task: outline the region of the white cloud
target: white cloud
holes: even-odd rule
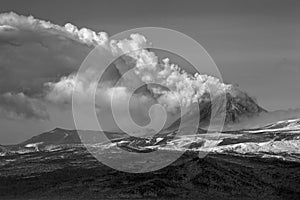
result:
[[[121,85],[129,90],[130,90],[133,83],[138,83],[149,84],[154,83],[163,87],[157,87],[152,85],[148,86],[148,90],[154,95],[150,98],[154,98],[169,111],[178,111],[181,106],[189,108],[191,104],[200,102],[206,99],[207,94],[210,94],[211,100],[227,92],[233,87],[220,82],[220,80],[211,76],[198,74],[192,75],[188,74],[178,66],[171,64],[167,58],[160,62],[156,54],[146,49],[142,49],[149,43],[144,36],[137,34],[132,34],[127,40],[127,38],[118,41],[114,40],[109,41],[109,46],[104,48],[112,55],[118,56],[124,54],[115,65],[121,75],[125,74],[128,70],[132,70],[127,78],[122,77]],[[85,80],[75,80],[75,75],[73,74],[67,77],[63,77],[59,82],[53,83],[47,83],[46,85],[50,86],[50,92],[47,96],[49,100],[59,101],[59,97],[64,103],[68,98],[70,101],[72,92],[77,84],[80,91],[74,91],[81,93],[83,97],[89,98],[93,98],[89,92],[91,87],[97,87],[97,83],[91,82],[88,80],[94,80],[90,77],[96,73],[97,69],[94,69],[95,73],[90,72],[82,75],[81,78]],[[105,93],[100,88],[100,96],[106,98],[104,95]]]
[[[22,92],[26,89],[26,94],[31,95],[43,92],[44,82],[59,80],[61,76],[65,76],[77,70],[83,60],[93,47],[93,45],[97,40],[99,43],[101,38],[105,40],[102,36],[97,38],[83,37],[80,31],[69,32],[66,28],[58,26],[42,20],[38,20],[31,17],[21,16],[13,13],[0,14],[0,26],[2,27],[0,33],[0,93],[11,92]],[[87,30],[83,33],[88,32],[93,35],[97,34]]]
[[[22,93],[13,94],[11,93],[6,93],[0,96],[0,113],[2,118],[15,119],[31,118],[38,119],[46,120],[50,118],[48,114],[45,106],[40,100],[33,98],[28,97]]]
[[[0,35],[0,84],[0,94],[9,93],[26,93],[29,99],[39,95],[39,100],[50,102],[56,105],[63,104],[70,104],[75,85],[79,86],[77,91],[82,98],[83,104],[85,98],[93,98],[91,92],[93,88],[97,86],[96,103],[99,110],[106,110],[110,107],[111,93],[125,96],[132,93],[131,88],[136,84],[150,84],[147,88],[147,94],[134,95],[133,101],[136,107],[132,108],[144,112],[139,114],[147,117],[150,105],[156,102],[161,104],[171,113],[175,112],[182,106],[188,108],[191,104],[200,102],[207,99],[207,93],[211,93],[211,98],[215,98],[230,90],[231,85],[225,85],[215,78],[210,76],[197,74],[193,75],[188,74],[180,67],[173,64],[167,59],[160,61],[154,52],[142,48],[151,44],[143,35],[133,34],[128,38],[117,40],[110,40],[105,32],[97,33],[86,28],[79,29],[75,26],[69,23],[62,27],[43,20],[18,15],[13,13],[0,14],[0,24],[1,28]],[[105,84],[100,86],[96,83],[91,81],[91,75],[96,74],[92,71],[86,72],[80,80],[76,80],[76,71],[86,56],[97,45],[101,45],[104,51],[116,57],[126,53],[114,64],[120,76],[132,69],[131,73],[127,78],[123,77],[120,85],[116,86]],[[149,83],[161,84],[160,88]],[[120,102],[122,102],[122,96],[119,96]]]
[[[84,58],[92,49],[95,45],[104,44],[107,40],[107,34],[102,32],[98,33],[85,28],[80,29],[68,23],[64,28],[46,21],[36,19],[31,16],[28,17],[15,14],[16,13],[5,13],[0,15],[0,95],[4,95],[1,102],[2,113],[19,116],[24,110],[16,105],[15,109],[7,102],[8,94],[19,94],[12,99],[21,98],[20,94],[26,94],[23,99],[40,101],[44,101],[45,87],[45,83],[50,82],[55,82],[63,76],[67,76],[77,70]],[[32,110],[32,115],[28,114],[21,114],[25,117],[35,118],[39,116],[43,119],[47,119],[43,113],[34,115]],[[60,95],[56,94],[56,101]],[[68,101],[65,99],[59,102]],[[37,95],[40,100],[36,99]]]
[[[3,32],[15,31],[18,29],[14,27],[9,25],[0,25],[0,31]]]
[[[108,38],[107,33],[103,32],[97,33],[89,29],[85,28],[79,29],[75,26],[69,23],[68,23],[63,27],[51,23],[47,21],[36,19],[32,16],[27,17],[11,12],[7,13],[0,14],[0,25],[2,25],[2,28],[8,29],[15,29],[19,27],[22,29],[32,30],[39,31],[44,30],[56,32],[77,40],[83,43],[90,45],[101,45],[107,42]]]
[[[125,54],[132,59],[130,62],[134,62],[134,72],[128,80],[123,79],[122,86],[130,90],[130,86],[136,82],[134,81],[145,83],[155,83],[170,89],[170,91],[150,86],[148,88],[154,95],[158,102],[165,106],[169,111],[174,110],[181,106],[189,107],[193,103],[199,102],[204,94],[212,91],[215,96],[225,92],[231,86],[220,83],[218,79],[204,75],[190,75],[183,71],[180,67],[170,63],[168,59],[160,62],[155,54],[148,50],[142,48],[151,43],[145,37],[139,34],[132,34],[128,39],[126,38],[118,41],[114,40],[109,41],[107,34],[103,32],[97,33],[91,30],[85,28],[79,29],[75,26],[69,23],[62,27],[46,21],[36,19],[31,16],[27,17],[18,15],[14,13],[6,13],[0,15],[0,25],[2,25],[4,30],[14,31],[14,34],[2,34],[0,38],[0,48],[4,48],[0,55],[3,58],[2,63],[4,66],[2,80],[4,87],[0,88],[0,92],[24,92],[21,90],[28,89],[27,94],[44,94],[44,86],[48,87],[46,99],[55,103],[70,103],[72,92],[75,84],[83,84],[80,88],[83,98],[89,97],[87,94],[96,83],[88,83],[91,85],[86,85],[89,81],[89,74],[86,75],[85,80],[76,83],[74,71],[78,68],[81,63],[93,46],[100,45],[114,56]],[[133,66],[125,59],[122,65],[115,64],[121,75]],[[100,102],[106,98],[102,87],[101,92],[97,93],[100,98]],[[57,79],[57,73],[63,76],[57,81],[49,81]],[[10,81],[17,77],[21,77],[22,81]]]
[[[141,81],[147,84],[153,83],[163,86],[161,87],[155,87],[151,86],[147,88],[159,98],[157,100],[169,110],[176,110],[181,106],[188,108],[191,104],[201,102],[204,94],[210,94],[211,99],[213,99],[228,92],[232,87],[231,85],[226,85],[216,78],[211,76],[198,74],[192,75],[185,72],[181,67],[171,63],[168,58],[161,61],[159,61],[157,56],[152,52],[146,49],[141,49],[149,43],[144,36],[137,34],[132,34],[129,39],[126,39],[118,41],[113,41],[112,49],[112,53],[125,54],[135,60],[134,72],[136,76],[140,78]],[[125,65],[116,65],[121,73],[125,73],[122,67]],[[131,60],[129,60],[128,65],[132,65]],[[132,81],[132,76],[128,79]],[[168,90],[162,89],[164,88],[168,88]]]

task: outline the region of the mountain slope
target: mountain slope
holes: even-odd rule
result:
[[[289,119],[291,120],[287,120],[279,121],[275,123],[273,123],[261,128],[262,129],[300,129],[300,119]]]
[[[24,156],[20,155],[4,158],[9,159],[0,169],[0,196],[4,199],[42,199],[53,200],[60,199],[64,200],[85,199],[193,199],[208,199],[215,200],[223,199],[238,200],[295,199],[300,199],[300,164],[296,162],[290,162],[272,159],[251,158],[221,154],[211,154],[204,158],[198,158],[197,153],[187,152],[178,160],[165,168],[154,172],[139,174],[121,172],[104,165],[82,149],[78,148],[71,151],[62,151],[45,153],[41,152]],[[119,165],[126,165],[129,161],[120,157]],[[147,162],[150,167],[156,164],[151,160]]]
[[[200,116],[199,125],[202,129],[202,127],[207,127],[212,117],[216,119],[221,118],[226,113],[225,120],[225,126],[231,124],[237,123],[245,119],[250,118],[257,116],[261,113],[268,112],[260,106],[259,106],[257,102],[245,92],[242,91],[238,88],[233,86],[226,92],[226,98],[222,97],[212,100],[213,101],[202,102],[195,106],[199,106]],[[193,117],[199,113],[193,113],[193,108],[192,111],[188,113],[174,122],[167,130],[173,130],[178,128],[181,122],[183,127],[187,127],[193,124],[198,124],[198,122],[193,121],[198,118]],[[215,110],[214,116],[212,116],[212,110]]]
[[[27,146],[31,144],[44,143],[42,144],[46,145],[53,144],[51,145],[57,144],[55,145],[64,144],[77,144],[81,143],[81,141],[79,135],[78,136],[77,131],[71,130],[67,130],[59,128],[56,128],[48,132],[45,132],[39,135],[33,137],[19,144],[21,146]]]
[[[246,129],[237,131],[219,132],[208,132],[200,128],[197,133],[189,133],[188,130],[186,135],[177,135],[177,130],[161,133],[154,136],[142,138],[134,137],[121,133],[105,132],[106,136],[112,141],[107,144],[108,140],[103,140],[103,135],[96,131],[80,131],[80,138],[76,130],[66,130],[58,128],[48,132],[43,133],[21,143],[16,145],[4,146],[0,146],[0,151],[1,155],[32,152],[72,147],[82,146],[82,143],[92,145],[96,144],[97,148],[112,149],[118,151],[119,148],[129,151],[143,153],[154,151],[160,149],[170,151],[177,150],[184,151],[189,150],[216,153],[233,153],[242,155],[249,154],[256,156],[264,156],[268,155],[279,156],[280,158],[292,160],[300,160],[300,150],[298,146],[300,138],[300,130],[298,126],[300,119],[281,121],[267,126],[260,129]],[[278,128],[279,124],[282,128]]]

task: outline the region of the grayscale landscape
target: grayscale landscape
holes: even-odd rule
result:
[[[23,1],[2,0],[0,6],[0,200],[38,200],[141,199],[250,200],[300,200],[300,194],[300,28],[300,2],[296,0],[281,0],[167,1],[69,0],[62,1],[34,0]]]

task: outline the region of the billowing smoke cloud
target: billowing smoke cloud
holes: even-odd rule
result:
[[[42,102],[40,100],[33,98],[28,97],[22,93],[13,94],[11,93],[6,93],[0,96],[0,115],[2,118],[13,119],[32,118],[37,119],[41,119],[45,120],[50,118],[47,112],[46,108]]]
[[[79,86],[79,92],[83,102],[85,98],[91,98],[91,88],[97,87],[96,104],[99,112],[106,112],[110,104],[112,94],[116,95],[121,100],[131,94],[133,86],[138,83],[148,84],[146,93],[135,94],[133,98],[133,106],[140,116],[148,116],[148,108],[153,104],[158,102],[162,105],[171,113],[177,112],[180,106],[188,108],[191,104],[206,101],[209,95],[210,100],[231,91],[232,86],[223,83],[218,79],[211,76],[199,74],[189,74],[180,67],[171,63],[169,59],[159,60],[155,53],[148,49],[142,49],[150,43],[145,37],[139,34],[132,34],[129,39],[118,40],[109,40],[108,35],[103,32],[97,33],[85,28],[80,29],[69,23],[62,27],[45,21],[18,15],[14,13],[0,14],[0,98],[1,113],[25,117],[47,119],[48,117],[44,108],[49,102],[55,105],[70,104],[75,85]],[[81,80],[76,79],[76,72],[84,59],[93,48],[99,45],[106,51],[115,56],[122,56],[114,63],[117,73],[115,77],[108,77],[105,84],[100,85],[89,81],[93,72],[86,73]],[[107,80],[123,76],[126,72],[126,76],[121,78],[119,85],[115,86]],[[288,111],[289,115],[276,113],[275,118],[283,119],[294,112]],[[22,102],[28,106],[21,106]],[[261,119],[266,115],[272,116],[264,113]],[[122,109],[122,103],[119,108]]]
[[[155,54],[148,50],[142,48],[149,43],[144,36],[137,34],[132,34],[129,39],[124,39],[119,41],[113,40],[109,41],[107,34],[103,32],[97,33],[91,30],[85,28],[79,29],[75,26],[68,23],[63,27],[41,20],[37,20],[31,16],[27,17],[18,15],[14,13],[0,14],[0,45],[1,51],[0,55],[1,61],[0,81],[2,86],[0,92],[3,94],[8,92],[17,93],[25,92],[28,97],[33,96],[45,96],[48,101],[57,104],[67,104],[71,102],[71,95],[75,84],[83,84],[81,83],[75,83],[75,73],[81,63],[90,50],[95,46],[99,45],[104,47],[107,51],[114,55],[124,55],[132,59],[124,59],[123,64],[116,64],[116,67],[121,75],[133,67],[134,69],[129,81],[125,77],[120,86],[115,86],[119,89],[122,88],[123,94],[130,91],[131,86],[136,82],[142,82],[147,84],[154,83],[161,85],[161,87],[148,86],[148,90],[152,93],[152,97],[148,97],[147,103],[154,100],[166,107],[170,111],[174,112],[181,106],[189,107],[193,103],[202,101],[203,94],[208,93],[217,96],[231,87],[222,83],[218,79],[205,75],[190,75],[185,72],[179,67],[171,63],[166,59],[160,62]],[[110,99],[109,94],[116,89],[107,85],[98,89],[97,95],[99,108],[105,109],[105,103]],[[82,85],[81,91],[83,99],[89,96],[90,88],[98,83],[90,83],[90,86]],[[139,99],[145,101],[145,95],[136,95],[135,101]],[[85,79],[89,79],[88,73]]]
[[[212,99],[229,91],[232,86],[221,83],[219,79],[206,75],[195,74],[194,76],[187,73],[177,65],[171,64],[167,58],[160,62],[155,53],[143,48],[149,43],[144,36],[137,34],[132,34],[129,39],[120,40],[120,41],[113,40],[109,41],[109,46],[108,51],[111,51],[111,54],[116,55],[123,56],[123,62],[119,62],[115,63],[116,67],[121,75],[121,76],[127,72],[132,69],[129,74],[127,73],[126,77],[122,77],[121,85],[129,90],[133,82],[141,82],[148,85],[148,88],[157,102],[166,107],[170,111],[176,111],[179,107],[183,106],[187,108],[194,103],[198,103],[206,99],[206,94],[209,94]],[[74,74],[73,74],[68,77],[63,77],[58,83],[48,83],[46,84],[52,88],[48,96],[48,99],[58,100],[59,95],[64,102],[67,96],[70,99],[72,87],[80,83],[75,83]],[[85,87],[83,90],[87,92],[89,91],[89,87]],[[89,75],[93,73],[87,73],[86,79],[89,80]],[[101,94],[104,94],[101,89]]]
[[[136,123],[143,124],[147,123],[149,119],[148,115],[148,111],[155,102],[156,101],[152,98],[143,94],[135,94],[131,95],[128,87],[122,86],[112,86],[109,84],[101,84],[101,86],[94,82],[92,83],[88,82],[87,85],[87,80],[89,77],[88,73],[83,76],[84,80],[76,79],[75,73],[67,77],[62,77],[59,82],[52,83],[50,82],[45,84],[47,91],[45,98],[48,101],[56,104],[57,105],[63,105],[70,106],[72,99],[72,94],[75,88],[79,98],[79,102],[84,106],[90,99],[94,98],[92,92],[94,87],[97,88],[95,96],[96,102],[96,111],[100,117],[105,117],[104,121],[110,120],[109,125],[105,124],[101,126],[103,128],[111,130],[111,127],[118,127],[115,123],[113,119],[111,107],[112,98],[117,99],[116,103],[114,104],[114,108],[118,110],[118,114],[123,118],[121,123],[128,124],[128,119],[127,110],[124,105],[126,99],[130,98],[130,103],[129,108],[131,112]]]
[[[77,70],[83,60],[95,45],[102,44],[107,40],[106,33],[96,33],[88,29],[79,29],[69,24],[65,27],[61,27],[42,20],[38,20],[31,17],[21,16],[13,13],[0,14],[0,76],[0,93],[11,92],[23,92],[25,89],[28,96],[37,93],[41,93],[45,82],[54,81],[58,80],[61,76],[65,76]]]
[[[97,33],[89,29],[85,28],[79,29],[75,26],[69,23],[68,23],[63,27],[51,23],[43,20],[36,19],[32,16],[26,17],[27,16],[18,15],[15,13],[12,12],[0,14],[0,30],[4,31],[8,31],[20,29],[26,30],[43,31],[47,30],[53,33],[60,33],[60,35],[74,39],[76,39],[82,43],[95,46],[96,45],[101,45],[105,43],[108,39],[107,33],[103,32]]]
[[[24,94],[23,98],[34,99],[38,96],[41,103],[44,101],[43,97],[45,93],[45,83],[60,80],[61,76],[66,76],[77,70],[83,60],[95,45],[104,44],[107,40],[107,34],[103,32],[97,33],[91,30],[85,28],[79,29],[71,24],[67,24],[63,27],[41,20],[36,19],[31,16],[28,17],[15,14],[16,13],[5,13],[0,15],[0,95],[6,96],[5,100],[7,100],[7,94],[19,94]],[[1,103],[2,113],[9,113],[13,115],[34,118],[39,116],[43,119],[48,119],[42,114],[34,115],[34,112],[31,113],[19,106],[13,109],[13,106],[2,99]],[[22,96],[17,95],[18,99]]]
[[[143,48],[149,43],[144,36],[137,34],[131,34],[130,39],[126,39],[119,41],[111,41],[112,53],[126,54],[136,61],[134,68],[135,75],[139,77],[141,81],[147,84],[154,83],[163,86],[161,87],[155,87],[151,84],[148,88],[157,98],[158,102],[163,105],[169,110],[176,110],[179,106],[188,107],[194,103],[198,103],[205,100],[206,94],[210,94],[211,99],[212,99],[229,91],[231,86],[220,82],[220,80],[212,76],[196,74],[192,75],[187,73],[180,67],[174,64],[171,64],[168,58],[165,58],[161,63],[155,53]],[[122,68],[117,65],[118,69],[122,74]],[[130,66],[132,63],[126,63]],[[168,87],[168,90],[163,89]]]
[[[206,96],[205,94],[210,94],[211,100],[218,96],[227,92],[228,92],[231,87],[232,86],[221,83],[219,79],[206,75],[194,74],[196,75],[191,75],[187,73],[178,66],[170,63],[168,58],[164,59],[162,62],[158,62],[157,56],[153,53],[145,50],[141,50],[141,54],[132,56],[137,60],[135,70],[136,75],[146,84],[154,83],[159,85],[163,87],[156,87],[151,84],[148,88],[157,98],[158,102],[163,105],[169,110],[173,111],[182,106],[188,108],[191,104],[196,103],[201,103],[201,101],[205,100]],[[163,88],[169,88],[167,90]]]

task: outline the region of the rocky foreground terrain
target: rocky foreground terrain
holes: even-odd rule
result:
[[[270,125],[259,129],[235,131],[223,133],[204,133],[192,136],[173,137],[172,133],[151,138],[137,138],[114,134],[111,144],[98,144],[97,148],[104,156],[117,158],[117,162],[121,166],[134,168],[138,172],[141,166],[139,162],[126,159],[118,150],[123,149],[133,152],[146,154],[151,151],[159,149],[167,151],[181,151],[185,152],[179,159],[166,167],[149,173],[126,173],[108,167],[97,160],[80,141],[76,131],[70,131],[58,129],[42,134],[22,143],[17,145],[1,147],[0,168],[0,198],[6,200],[13,199],[265,199],[300,199],[300,148],[299,144],[300,132],[300,120],[289,120]],[[148,160],[148,168],[155,167],[160,160],[168,159],[164,154],[154,160]],[[205,156],[198,156],[204,152],[209,154]]]

